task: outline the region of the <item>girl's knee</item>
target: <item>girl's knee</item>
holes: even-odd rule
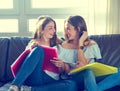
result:
[[[91,69],[85,69],[83,73],[84,73],[84,76],[92,76],[90,75],[94,76],[93,70]]]
[[[89,74],[94,72],[91,70],[93,69],[85,69],[85,73]]]
[[[44,53],[44,51],[42,47],[38,46],[37,46],[33,48],[32,52],[35,52],[33,53],[43,55]]]
[[[32,58],[43,59],[44,57],[44,51],[42,47],[38,46],[37,46],[33,48],[31,52],[31,53],[27,56]]]

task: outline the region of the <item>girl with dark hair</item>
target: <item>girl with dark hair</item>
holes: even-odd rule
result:
[[[103,91],[112,87],[120,84],[120,78],[119,80],[120,74],[120,70],[118,70],[118,73],[116,73],[104,76],[99,77],[95,77],[95,76],[92,70],[91,69],[87,69],[75,74],[69,76],[65,74],[66,73],[67,73],[72,69],[76,68],[77,67],[81,67],[91,63],[95,62],[95,60],[103,58],[101,56],[100,50],[98,45],[94,40],[88,39],[87,29],[86,24],[84,18],[78,15],[74,16],[71,16],[66,19],[64,23],[65,41],[60,45],[58,45],[58,48],[59,58],[54,58],[53,63],[57,66],[58,62],[60,64],[63,71],[64,72],[66,72],[60,76],[64,78],[62,79],[69,78],[73,80],[77,83],[79,91],[83,91],[85,88],[85,91]],[[56,60],[58,61],[55,61]]]

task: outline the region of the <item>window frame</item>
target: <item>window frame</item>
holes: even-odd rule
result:
[[[25,0],[25,7],[26,5],[25,10],[26,14],[40,14],[47,15],[45,14],[49,15],[47,14],[52,15],[71,15],[80,14],[81,12],[80,13],[78,7],[73,8],[75,7],[69,8],[32,8],[31,1],[32,0]],[[88,1],[89,1],[90,0],[88,0]],[[51,11],[53,12],[50,12]]]
[[[13,9],[0,9],[0,12],[2,12],[0,15],[8,15],[6,14],[12,15],[19,14],[19,0],[13,0]]]
[[[85,6],[85,9],[81,8],[82,7],[78,8],[50,8],[32,8],[31,2],[33,1],[29,0],[13,0],[13,9],[0,9],[0,12],[3,12],[1,13],[0,14],[0,19],[9,19],[7,18],[12,19],[18,19],[18,33],[0,33],[1,38],[3,36],[31,36],[33,32],[29,31],[29,24],[28,20],[30,19],[34,19],[35,17],[35,20],[38,16],[43,15],[48,15],[52,17],[54,19],[64,19],[68,16],[73,15],[81,15],[85,20],[87,24],[87,28],[89,29],[90,33],[87,33],[91,35],[92,34],[96,34],[96,30],[95,32],[96,26],[93,24],[97,23],[94,21],[96,21],[94,17],[95,8],[94,3],[95,5],[95,0],[88,0],[88,1]],[[84,5],[83,6],[84,8]]]

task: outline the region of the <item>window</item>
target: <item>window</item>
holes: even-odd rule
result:
[[[57,32],[59,37],[63,36],[63,26],[64,20],[67,16],[74,15],[80,15],[85,18],[90,36],[92,34],[100,34],[105,33],[105,28],[106,30],[105,24],[107,23],[103,20],[106,20],[106,15],[105,17],[106,11],[105,9],[107,0],[0,0],[0,36],[31,36],[33,31],[35,30],[36,22],[37,17],[41,15],[48,15],[52,17],[56,21],[57,25]],[[97,32],[95,31],[96,29],[97,31]],[[8,27],[5,27],[6,26]]]
[[[19,33],[19,21],[18,17],[19,9],[19,4],[18,6],[19,1],[17,0],[0,0],[0,36],[6,36],[11,35],[12,37],[13,33],[15,34]]]
[[[85,5],[86,1],[87,0],[82,1],[84,0],[73,0],[75,1],[71,0],[50,0],[52,1],[46,0],[31,0],[31,7],[34,8],[68,8],[75,7],[79,7],[79,3],[80,5],[79,1],[80,2],[84,3],[81,5]]]
[[[4,15],[2,16],[7,15],[12,15],[20,13],[19,12],[19,0],[0,0],[0,15]]]
[[[29,27],[28,25],[29,32],[34,32],[36,27],[36,21],[38,20],[34,19],[29,19],[28,22]]]
[[[88,1],[90,0],[50,0],[52,1],[48,0],[27,0],[25,1],[26,9],[26,13],[29,14],[45,14],[50,15],[50,14],[54,15],[58,14],[61,15],[62,13],[63,17],[66,13],[66,15],[73,14],[77,14],[86,13],[86,8],[88,11]]]
[[[12,9],[13,7],[13,0],[0,0],[0,9]]]
[[[25,10],[27,15],[31,15],[29,16],[36,15],[49,15],[53,18],[55,19],[57,26],[57,30],[58,36],[61,36],[59,37],[63,36],[63,29],[64,31],[63,27],[65,26],[63,26],[64,20],[67,16],[72,15],[78,14],[84,17],[85,19],[86,17],[86,22],[88,22],[88,10],[89,4],[88,6],[89,1],[88,3],[89,0],[73,0],[75,1],[71,0],[50,0],[52,1],[46,0],[26,0],[25,4],[26,6]],[[27,20],[28,21],[28,25],[29,25],[27,29],[30,29],[27,31],[33,32],[31,31],[35,30],[34,26],[35,28],[36,19],[38,16],[37,17],[33,19],[32,17]],[[63,3],[64,1],[64,5]]]
[[[17,33],[18,31],[18,20],[16,19],[0,19],[0,32],[3,33],[12,33],[10,32],[14,33]]]

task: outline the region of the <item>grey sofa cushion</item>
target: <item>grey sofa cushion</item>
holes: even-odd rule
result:
[[[8,48],[9,44],[8,46],[9,42],[9,39],[7,38],[0,38],[0,82],[4,82],[5,80],[5,74],[6,70],[5,72],[6,68],[7,58],[8,57],[7,52],[8,52]],[[0,83],[1,86],[3,84],[1,83]]]
[[[111,35],[100,35],[90,36],[90,38],[95,40],[98,44],[100,48],[102,56],[102,60],[99,61],[102,63],[103,63],[114,66],[119,67],[120,67],[120,41],[119,43],[120,38],[120,34],[113,34]]]
[[[6,79],[7,81],[11,81],[13,78],[13,77],[10,66],[11,66],[11,65],[17,58],[25,49],[26,46],[30,40],[30,38],[22,37],[11,37],[10,39],[9,46],[8,55],[7,64],[6,68],[7,66],[6,70],[7,68],[6,72],[7,70],[6,75]]]

